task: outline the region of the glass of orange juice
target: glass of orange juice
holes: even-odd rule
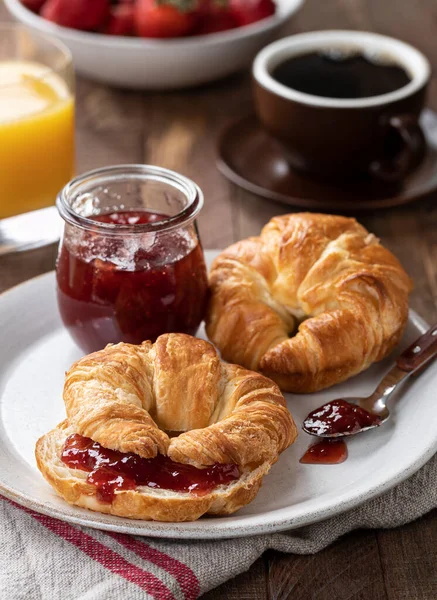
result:
[[[0,24],[0,219],[43,208],[54,204],[58,192],[72,178],[74,171],[74,76],[71,54],[68,49],[55,39],[32,32],[19,25]]]

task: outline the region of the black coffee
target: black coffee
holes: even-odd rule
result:
[[[345,99],[355,99],[376,96],[392,92],[405,86],[412,80],[409,74],[399,65],[386,59],[366,57],[362,54],[344,52],[332,49],[322,52],[314,52],[290,58],[275,67],[271,74],[280,83],[295,90],[317,96]]]

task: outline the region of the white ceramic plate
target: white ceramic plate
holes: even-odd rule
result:
[[[246,536],[289,529],[313,523],[347,510],[389,489],[418,470],[437,450],[437,422],[436,413],[437,361],[420,376],[406,383],[393,406],[393,417],[385,426],[356,437],[348,442],[349,458],[344,464],[332,466],[301,465],[298,460],[313,439],[302,432],[294,445],[282,455],[265,480],[262,488],[255,501],[231,517],[203,518],[196,522],[179,524],[146,522],[109,516],[70,506],[57,496],[37,470],[33,453],[36,440],[63,419],[65,414],[61,395],[65,371],[81,354],[61,324],[56,305],[54,273],[49,273],[15,288],[0,297],[0,330],[3,334],[0,349],[0,492],[21,505],[66,521],[97,528],[139,535],[175,538],[216,538]],[[351,380],[327,391],[307,396],[287,395],[288,405],[299,427],[308,412],[323,403],[336,397],[369,394],[393,361],[392,357]],[[426,324],[412,312],[402,347],[412,342],[426,328]],[[209,262],[215,253],[207,252]]]
[[[111,36],[79,31],[59,26],[42,18],[25,8],[19,0],[5,0],[6,5],[15,18],[30,27],[40,32],[53,35],[63,42],[72,52],[76,69],[81,74],[92,79],[117,86],[139,89],[172,89],[198,85],[224,77],[247,67],[257,52],[265,45],[272,40],[279,29],[300,7],[304,0],[276,0],[278,8],[275,15],[249,26],[215,34],[166,40],[156,40],[128,37]]]

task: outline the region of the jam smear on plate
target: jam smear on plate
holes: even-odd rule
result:
[[[120,230],[114,235],[90,231],[65,236],[60,252],[57,265],[57,287],[59,309],[63,322],[78,345],[87,353],[101,349],[109,343],[125,342],[138,344],[146,340],[155,341],[159,335],[170,332],[176,332],[194,335],[204,316],[208,292],[207,272],[200,243],[181,228],[164,232],[153,232],[129,234]],[[144,211],[122,211],[90,217],[93,221],[113,224],[117,226],[151,224],[168,218],[166,214]]]
[[[347,459],[348,453],[346,444],[344,440],[330,440],[326,439],[310,446],[300,460],[301,463],[306,464],[339,464],[343,462]]]
[[[374,425],[379,425],[381,421],[380,417],[371,413],[360,407],[343,400],[335,400],[318,408],[310,413],[307,417],[304,422],[305,429],[316,435],[351,433],[355,433],[366,427]]]
[[[96,486],[98,500],[109,503],[113,500],[116,490],[131,490],[139,486],[144,486],[156,489],[163,489],[179,492],[187,492],[200,496],[208,493],[220,485],[224,485],[236,480],[241,476],[238,466],[234,464],[216,464],[203,469],[199,469],[191,465],[176,463],[166,456],[159,455],[151,459],[145,459],[133,453],[123,453],[105,448],[91,439],[77,434],[73,434],[67,438],[61,456],[62,462],[71,468],[89,472],[87,482]]]

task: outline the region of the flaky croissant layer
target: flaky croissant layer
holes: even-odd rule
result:
[[[138,346],[121,343],[87,356],[76,362],[66,374],[64,398],[69,424],[75,432],[99,442],[102,446],[123,452],[132,452],[149,459],[159,453],[166,454],[174,461],[202,467],[216,463],[233,463],[243,466],[257,466],[263,463],[274,463],[281,452],[293,442],[297,434],[295,425],[279,389],[275,383],[261,375],[221,361],[215,348],[208,342],[182,334],[167,334],[159,337],[155,344],[147,341]],[[169,437],[168,432],[183,432],[176,437]]]
[[[411,281],[396,258],[380,242],[353,218],[307,213],[276,216],[263,229],[260,236],[247,239],[231,246],[215,259],[210,275],[211,297],[206,323],[207,335],[219,349],[224,359],[261,372],[276,381],[283,390],[300,393],[316,391],[344,380],[386,357],[400,340],[408,318],[408,295],[412,288]]]

